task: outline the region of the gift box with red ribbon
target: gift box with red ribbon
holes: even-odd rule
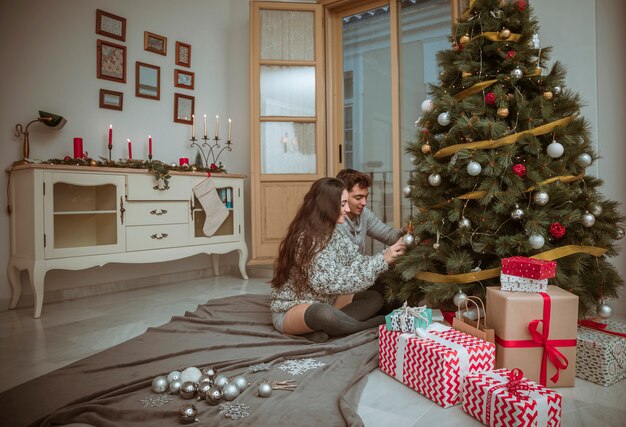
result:
[[[524,277],[510,275],[502,273],[500,276],[501,290],[519,292],[546,292],[548,284],[548,279],[532,279]]]
[[[487,426],[541,427],[545,426],[556,427],[560,425],[562,406],[562,398],[560,394],[523,377],[522,371],[518,369],[496,369],[498,370],[470,374],[465,377],[463,386],[462,403],[462,410]]]
[[[626,323],[616,322],[603,323],[587,320],[580,320],[577,336],[576,377],[584,379],[605,386],[609,386],[620,381],[626,377]]]
[[[555,276],[556,272],[556,262],[520,256],[515,256],[502,259],[502,266],[501,273],[504,274],[538,280],[551,278]]]
[[[493,369],[495,364],[495,344],[471,336],[438,323],[434,323],[426,330],[417,330],[416,334],[388,331],[384,325],[379,326],[379,366],[381,371],[394,378],[445,408],[459,404],[462,378],[469,373]]]
[[[574,385],[576,368],[576,338],[578,314],[578,297],[556,286],[548,286],[548,291],[537,293],[513,292],[503,291],[494,287],[487,287],[487,316],[490,321],[490,326],[495,329],[497,368],[521,368],[526,377],[547,387],[566,387]]]

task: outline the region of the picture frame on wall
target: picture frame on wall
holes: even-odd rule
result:
[[[167,38],[144,30],[144,50],[166,56],[167,54]]]
[[[174,72],[174,83],[175,87],[177,87],[194,90],[195,73],[183,70],[175,69]]]
[[[191,45],[177,41],[176,42],[176,56],[175,61],[176,65],[182,66],[190,68],[191,64]]]
[[[176,93],[174,95],[174,122],[192,125],[193,123],[194,107],[195,101],[195,97],[193,96]]]
[[[136,66],[135,83],[136,81],[135,96],[140,97],[158,100],[160,99],[160,67],[153,65],[144,63],[137,61]]]
[[[126,83],[126,46],[120,45],[103,40],[97,39],[97,78],[114,81],[122,83]]]
[[[96,33],[104,36],[113,38],[121,41],[125,41],[126,35],[126,18],[121,17],[105,11],[97,9],[96,14]]]
[[[99,100],[99,106],[100,108],[116,110],[123,111],[123,93],[121,92],[113,91],[105,89],[100,89]]]

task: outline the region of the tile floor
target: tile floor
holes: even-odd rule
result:
[[[149,327],[167,323],[173,315],[179,315],[210,299],[245,293],[269,293],[268,278],[258,277],[245,281],[235,276],[226,275],[218,277],[83,298],[59,303],[44,304],[42,318],[32,319],[32,307],[0,312],[0,392],[141,334]],[[397,427],[425,425],[429,426],[478,426],[482,424],[465,414],[459,406],[444,409],[377,370],[367,377],[358,410],[366,426],[393,425]],[[566,427],[601,426],[626,426],[626,379],[608,389],[577,378],[576,387],[558,389],[564,398],[562,425]]]

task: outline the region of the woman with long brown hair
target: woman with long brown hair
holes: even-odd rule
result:
[[[350,209],[348,205],[348,193],[343,182],[335,178],[323,178],[316,181],[306,195],[280,246],[274,270],[271,310],[273,322],[276,329],[287,334],[298,335],[311,334],[310,338],[315,341],[323,341],[329,337],[357,332],[384,323],[384,316],[374,316],[383,305],[382,295],[374,291],[366,291],[374,282],[380,273],[386,270],[405,249],[401,239],[380,254],[372,256],[361,255],[356,245],[335,226],[343,222]]]

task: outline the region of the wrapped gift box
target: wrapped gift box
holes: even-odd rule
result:
[[[618,322],[609,322],[603,331],[585,327],[579,327],[577,335],[576,376],[583,379],[605,386],[610,386],[626,377],[626,324]]]
[[[487,287],[487,316],[491,327],[495,329],[496,341],[497,368],[521,369],[526,377],[547,387],[566,387],[574,385],[576,368],[576,340],[578,309],[578,297],[556,286],[548,286],[547,292],[533,293],[503,291],[494,287]]]
[[[547,292],[548,279],[534,279],[511,275],[502,273],[500,276],[501,290],[507,291],[526,292]]]
[[[419,335],[389,331],[382,324],[379,329],[379,364],[381,371],[394,378],[445,408],[460,403],[461,380],[467,373],[493,369],[495,362],[495,345],[442,325],[435,322],[428,332],[419,331]]]
[[[501,272],[504,274],[528,278],[537,280],[544,279],[548,279],[554,277],[556,273],[556,262],[518,256],[513,257],[505,258],[502,259],[502,267]]]
[[[405,302],[405,304],[402,308],[394,310],[389,314],[385,316],[387,330],[408,333],[414,333],[417,328],[426,329],[432,322],[432,310],[426,306],[420,307],[407,307]]]
[[[562,398],[560,394],[541,385],[522,377],[518,371],[511,371],[507,369],[497,369],[499,370],[468,374],[464,380],[462,399],[462,410],[488,426],[526,427],[535,426],[540,427],[545,426],[556,427],[560,425],[562,405]]]

